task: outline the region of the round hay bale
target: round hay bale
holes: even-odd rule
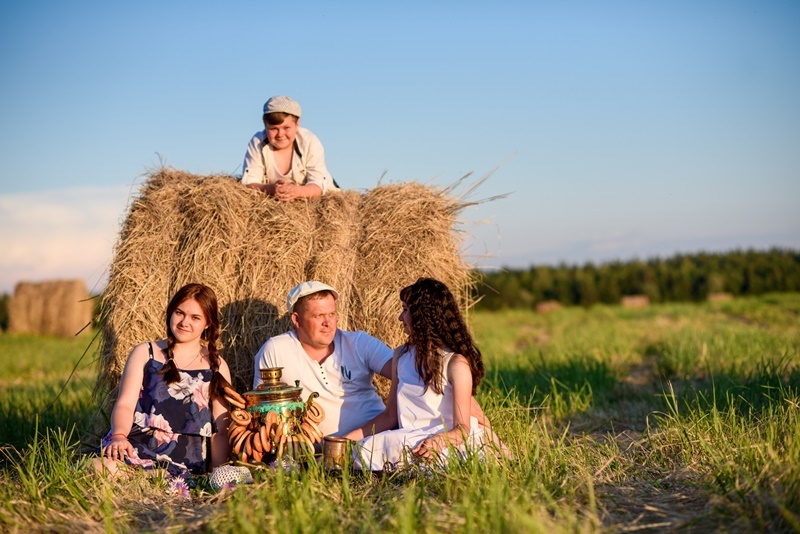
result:
[[[628,308],[645,308],[649,306],[650,302],[648,295],[638,294],[636,295],[628,295],[622,296],[620,302],[623,307]]]
[[[80,280],[55,280],[36,283],[30,282],[21,282],[16,285],[14,294],[9,303],[9,333],[22,333],[41,334],[68,337],[90,332],[88,328],[92,320],[93,304],[84,282]]]
[[[163,167],[149,176],[131,205],[117,244],[102,305],[101,369],[96,390],[106,395],[106,408],[110,407],[126,358],[135,344],[165,336],[165,310],[169,297],[186,282],[202,282],[215,290],[221,311],[222,354],[230,367],[235,387],[240,391],[250,389],[253,377],[253,356],[268,338],[286,331],[292,326],[284,304],[287,292],[296,284],[314,278],[337,288],[341,329],[364,330],[393,347],[405,340],[399,320],[399,289],[422,276],[434,276],[450,286],[465,312],[470,304],[471,269],[460,257],[461,235],[456,229],[458,213],[471,203],[450,197],[448,191],[415,183],[379,186],[367,192],[339,191],[306,201],[284,203],[246,188],[229,176],[199,176]],[[384,396],[389,384],[378,384]]]
[[[537,313],[544,314],[550,313],[561,309],[562,305],[559,301],[555,300],[543,300],[545,301],[538,302],[535,307]]]
[[[354,294],[350,304],[353,322],[361,329],[372,333],[394,348],[406,339],[397,317],[401,311],[398,291],[422,276],[437,278],[448,286],[462,305],[464,313],[469,308],[470,284],[469,268],[460,256],[461,234],[455,231],[458,221],[457,217],[463,205],[459,200],[449,197],[445,191],[416,183],[380,186],[365,194],[361,212],[363,235],[359,243],[359,267],[353,285]]]
[[[707,300],[710,302],[725,302],[729,301],[733,299],[733,294],[728,292],[712,292],[707,295]]]

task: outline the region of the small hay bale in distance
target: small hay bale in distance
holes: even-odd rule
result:
[[[621,305],[626,308],[644,308],[648,307],[650,303],[648,295],[638,294],[640,295],[628,295],[621,297]]]
[[[562,305],[559,301],[555,300],[546,300],[537,303],[535,307],[537,313],[544,314],[550,313],[561,309]]]
[[[83,280],[56,280],[40,282],[19,282],[9,303],[9,320],[8,333],[21,333],[40,334],[67,337],[91,331],[87,327],[91,324],[94,304]]]
[[[726,302],[734,299],[732,293],[726,292],[712,292],[707,295],[707,300],[710,302]]]
[[[222,323],[222,353],[230,368],[235,386],[240,392],[251,388],[254,372],[253,355],[269,337],[285,332],[292,326],[284,304],[287,291],[304,280],[317,279],[338,289],[339,326],[343,329],[364,330],[393,347],[405,340],[399,320],[399,290],[422,276],[436,277],[449,285],[465,312],[470,305],[471,269],[460,257],[461,235],[456,229],[458,213],[471,203],[451,197],[447,191],[414,183],[379,186],[364,193],[343,190],[310,200],[284,203],[244,187],[232,176],[200,176],[164,167],[149,176],[131,206],[121,229],[102,304],[101,366],[97,390],[106,393],[106,409],[116,397],[116,387],[127,356],[136,343],[165,337],[165,307],[174,292],[189,281],[209,285],[218,296]],[[380,388],[385,396],[388,384]]]

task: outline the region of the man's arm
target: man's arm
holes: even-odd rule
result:
[[[361,427],[350,432],[345,437],[352,440],[360,440],[366,436],[373,435],[386,430],[391,430],[397,428],[398,422],[398,417],[396,401],[397,393],[397,361],[403,349],[399,348],[394,351],[392,359],[386,363],[382,372],[388,367],[390,376],[392,381],[389,393],[387,398],[388,402],[386,410],[369,421]]]
[[[373,373],[378,374],[388,379],[392,378],[392,370],[393,350],[380,340],[363,331],[359,331],[356,349],[359,359],[364,367]]]

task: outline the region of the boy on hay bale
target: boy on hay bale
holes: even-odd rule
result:
[[[300,127],[301,107],[297,102],[287,96],[276,96],[269,99],[264,105],[262,118],[265,129],[255,134],[248,145],[244,161],[242,183],[252,188],[283,201],[287,201],[320,196],[337,187],[325,164],[323,146],[316,136],[308,130]]]
[[[139,340],[156,338],[163,329],[163,314],[169,296],[187,282],[198,281],[214,289],[220,303],[222,353],[230,367],[233,383],[238,391],[248,390],[253,380],[253,356],[267,338],[289,331],[291,323],[284,304],[287,291],[302,280],[318,280],[338,288],[338,327],[349,330],[363,330],[394,347],[405,338],[397,319],[397,291],[422,276],[436,277],[452,288],[463,311],[469,309],[470,269],[460,256],[461,235],[456,230],[458,213],[473,203],[449,196],[453,188],[441,189],[414,183],[380,186],[364,193],[339,190],[305,202],[275,202],[271,197],[252,194],[231,176],[198,176],[163,167],[147,179],[138,198],[133,200],[118,241],[102,305],[101,367],[97,387],[107,409],[116,397],[116,389],[127,354]],[[389,385],[381,386],[384,396]]]

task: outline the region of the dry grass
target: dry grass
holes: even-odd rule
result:
[[[290,325],[284,302],[288,289],[305,280],[316,279],[331,285],[339,291],[340,328],[355,330],[362,329],[394,346],[404,339],[398,319],[398,290],[421,276],[434,276],[449,285],[466,310],[469,306],[470,267],[460,256],[461,235],[457,230],[459,212],[472,203],[451,195],[452,190],[411,183],[379,186],[366,192],[342,191],[304,202],[282,203],[241,186],[234,178],[226,176],[198,176],[166,168],[153,173],[144,184],[138,198],[133,201],[117,243],[102,307],[102,347],[98,391],[108,394],[105,405],[109,406],[129,351],[139,342],[165,337],[165,307],[171,295],[186,282],[202,282],[216,290],[221,310],[223,353],[239,390],[248,389],[252,381],[254,353],[269,337],[286,331]]]

